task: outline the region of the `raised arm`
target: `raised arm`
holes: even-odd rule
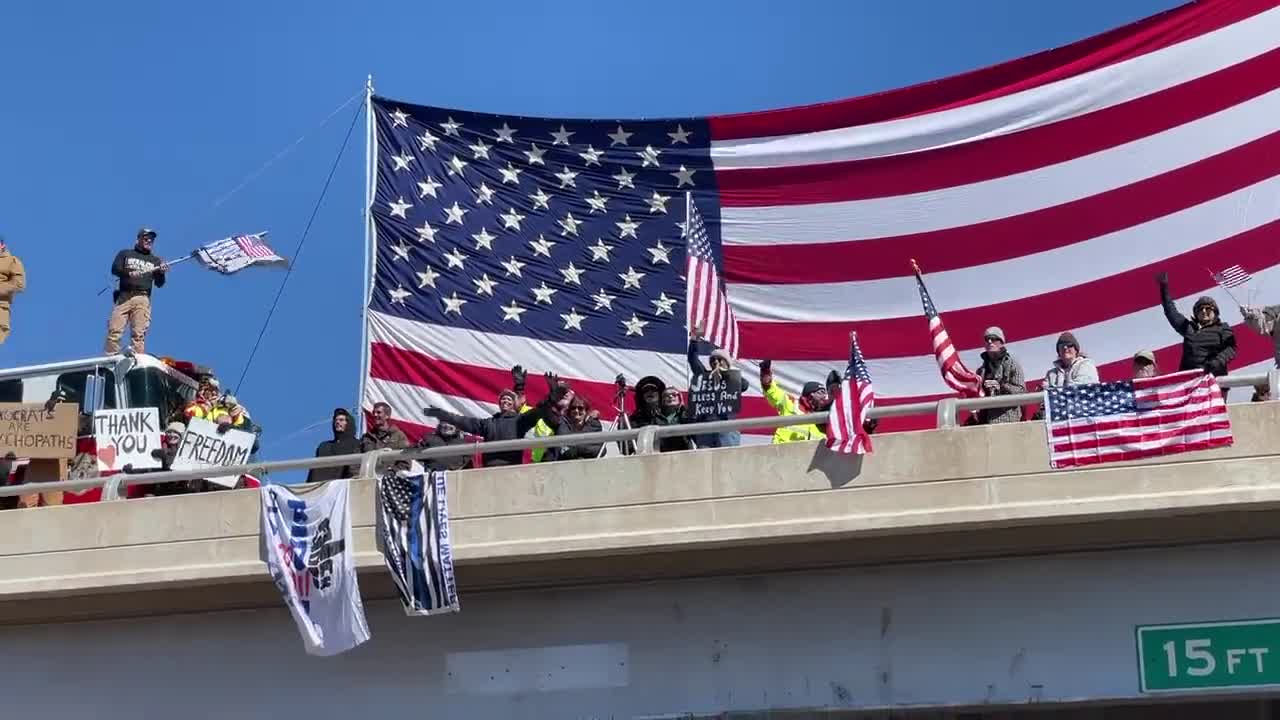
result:
[[[1190,324],[1189,320],[1178,311],[1169,293],[1167,273],[1162,272],[1157,277],[1160,290],[1162,307],[1167,320],[1172,328],[1180,334],[1185,334]]]
[[[434,406],[424,409],[424,414],[428,416],[453,425],[470,434],[488,439],[491,426],[489,418],[478,418],[456,414]]]

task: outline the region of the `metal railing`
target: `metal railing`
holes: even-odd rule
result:
[[[758,417],[719,421],[508,440],[467,443],[425,449],[381,450],[366,453],[255,463],[216,469],[218,476],[260,475],[277,472],[359,466],[358,478],[374,477],[379,469],[400,461],[436,459],[571,445],[579,438],[595,443],[633,442],[636,455],[656,453],[659,438],[710,434],[763,428],[770,429],[787,426],[825,423],[829,419],[826,412],[799,415]],[[75,492],[103,486],[103,499],[118,500],[125,485],[147,485],[205,479],[212,471],[206,468],[198,470],[132,473],[124,473],[111,476],[26,484],[0,487],[0,497],[62,491]],[[1019,394],[966,399],[946,398],[936,401],[874,407],[868,416],[876,419],[936,414],[938,429],[955,429],[959,412],[1035,405],[1043,400],[1043,393]],[[1280,391],[1280,370],[1273,370],[1266,374],[1226,376],[1218,379],[1219,385],[1225,388],[1268,386],[1274,399]]]

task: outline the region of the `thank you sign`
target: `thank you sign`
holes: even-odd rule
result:
[[[161,461],[151,454],[160,448],[161,434],[158,409],[154,408],[134,408],[95,411],[93,421],[98,471],[116,471],[130,465],[134,470],[161,468]]]
[[[725,372],[703,374],[694,378],[689,393],[689,403],[695,419],[704,419],[712,417],[735,414],[740,411],[742,388],[740,370],[732,370]]]
[[[192,418],[189,422],[172,466],[173,470],[194,470],[206,468],[220,468],[248,464],[255,438],[252,433],[231,429],[220,433],[216,424],[200,418]],[[234,487],[238,481],[238,474],[204,478],[210,482],[227,487]]]

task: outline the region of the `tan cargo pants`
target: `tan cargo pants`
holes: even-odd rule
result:
[[[119,353],[121,340],[126,324],[131,325],[132,347],[133,351],[140,354],[145,352],[145,341],[151,322],[151,306],[150,297],[146,295],[138,295],[122,300],[114,305],[109,319],[104,352],[109,355]]]
[[[10,334],[10,307],[8,302],[0,302],[0,345],[5,342]]]

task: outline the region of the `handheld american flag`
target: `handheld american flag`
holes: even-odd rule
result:
[[[1199,370],[1189,370],[1151,378],[1140,378],[1118,382],[1063,386],[1046,389],[1046,426],[1051,468],[1055,469],[1135,459],[1229,446],[1234,442],[1225,400],[1214,377]]]
[[[976,397],[981,395],[982,383],[981,378],[967,368],[961,360],[925,285],[918,265],[912,260],[912,264],[931,338],[931,346],[945,384],[966,397]]]
[[[833,450],[844,453],[866,454],[872,451],[871,439],[864,427],[864,422],[875,403],[875,394],[871,378],[857,341],[856,334],[851,334],[851,356],[841,384],[829,408],[829,426],[827,446]]]
[[[288,260],[277,254],[266,244],[265,239],[268,233],[264,231],[260,233],[232,236],[206,244],[195,251],[195,256],[205,267],[223,274],[232,274],[250,266],[288,265]]]
[[[730,304],[713,256],[706,229],[691,193],[686,192],[686,216],[685,235],[687,247],[686,277],[687,287],[686,298],[687,326],[690,330],[702,327],[707,340],[729,353],[731,357],[738,358],[738,321]]]
[[[1252,280],[1252,276],[1238,264],[1229,267],[1213,275],[1214,280],[1225,289],[1233,288],[1243,286]]]

